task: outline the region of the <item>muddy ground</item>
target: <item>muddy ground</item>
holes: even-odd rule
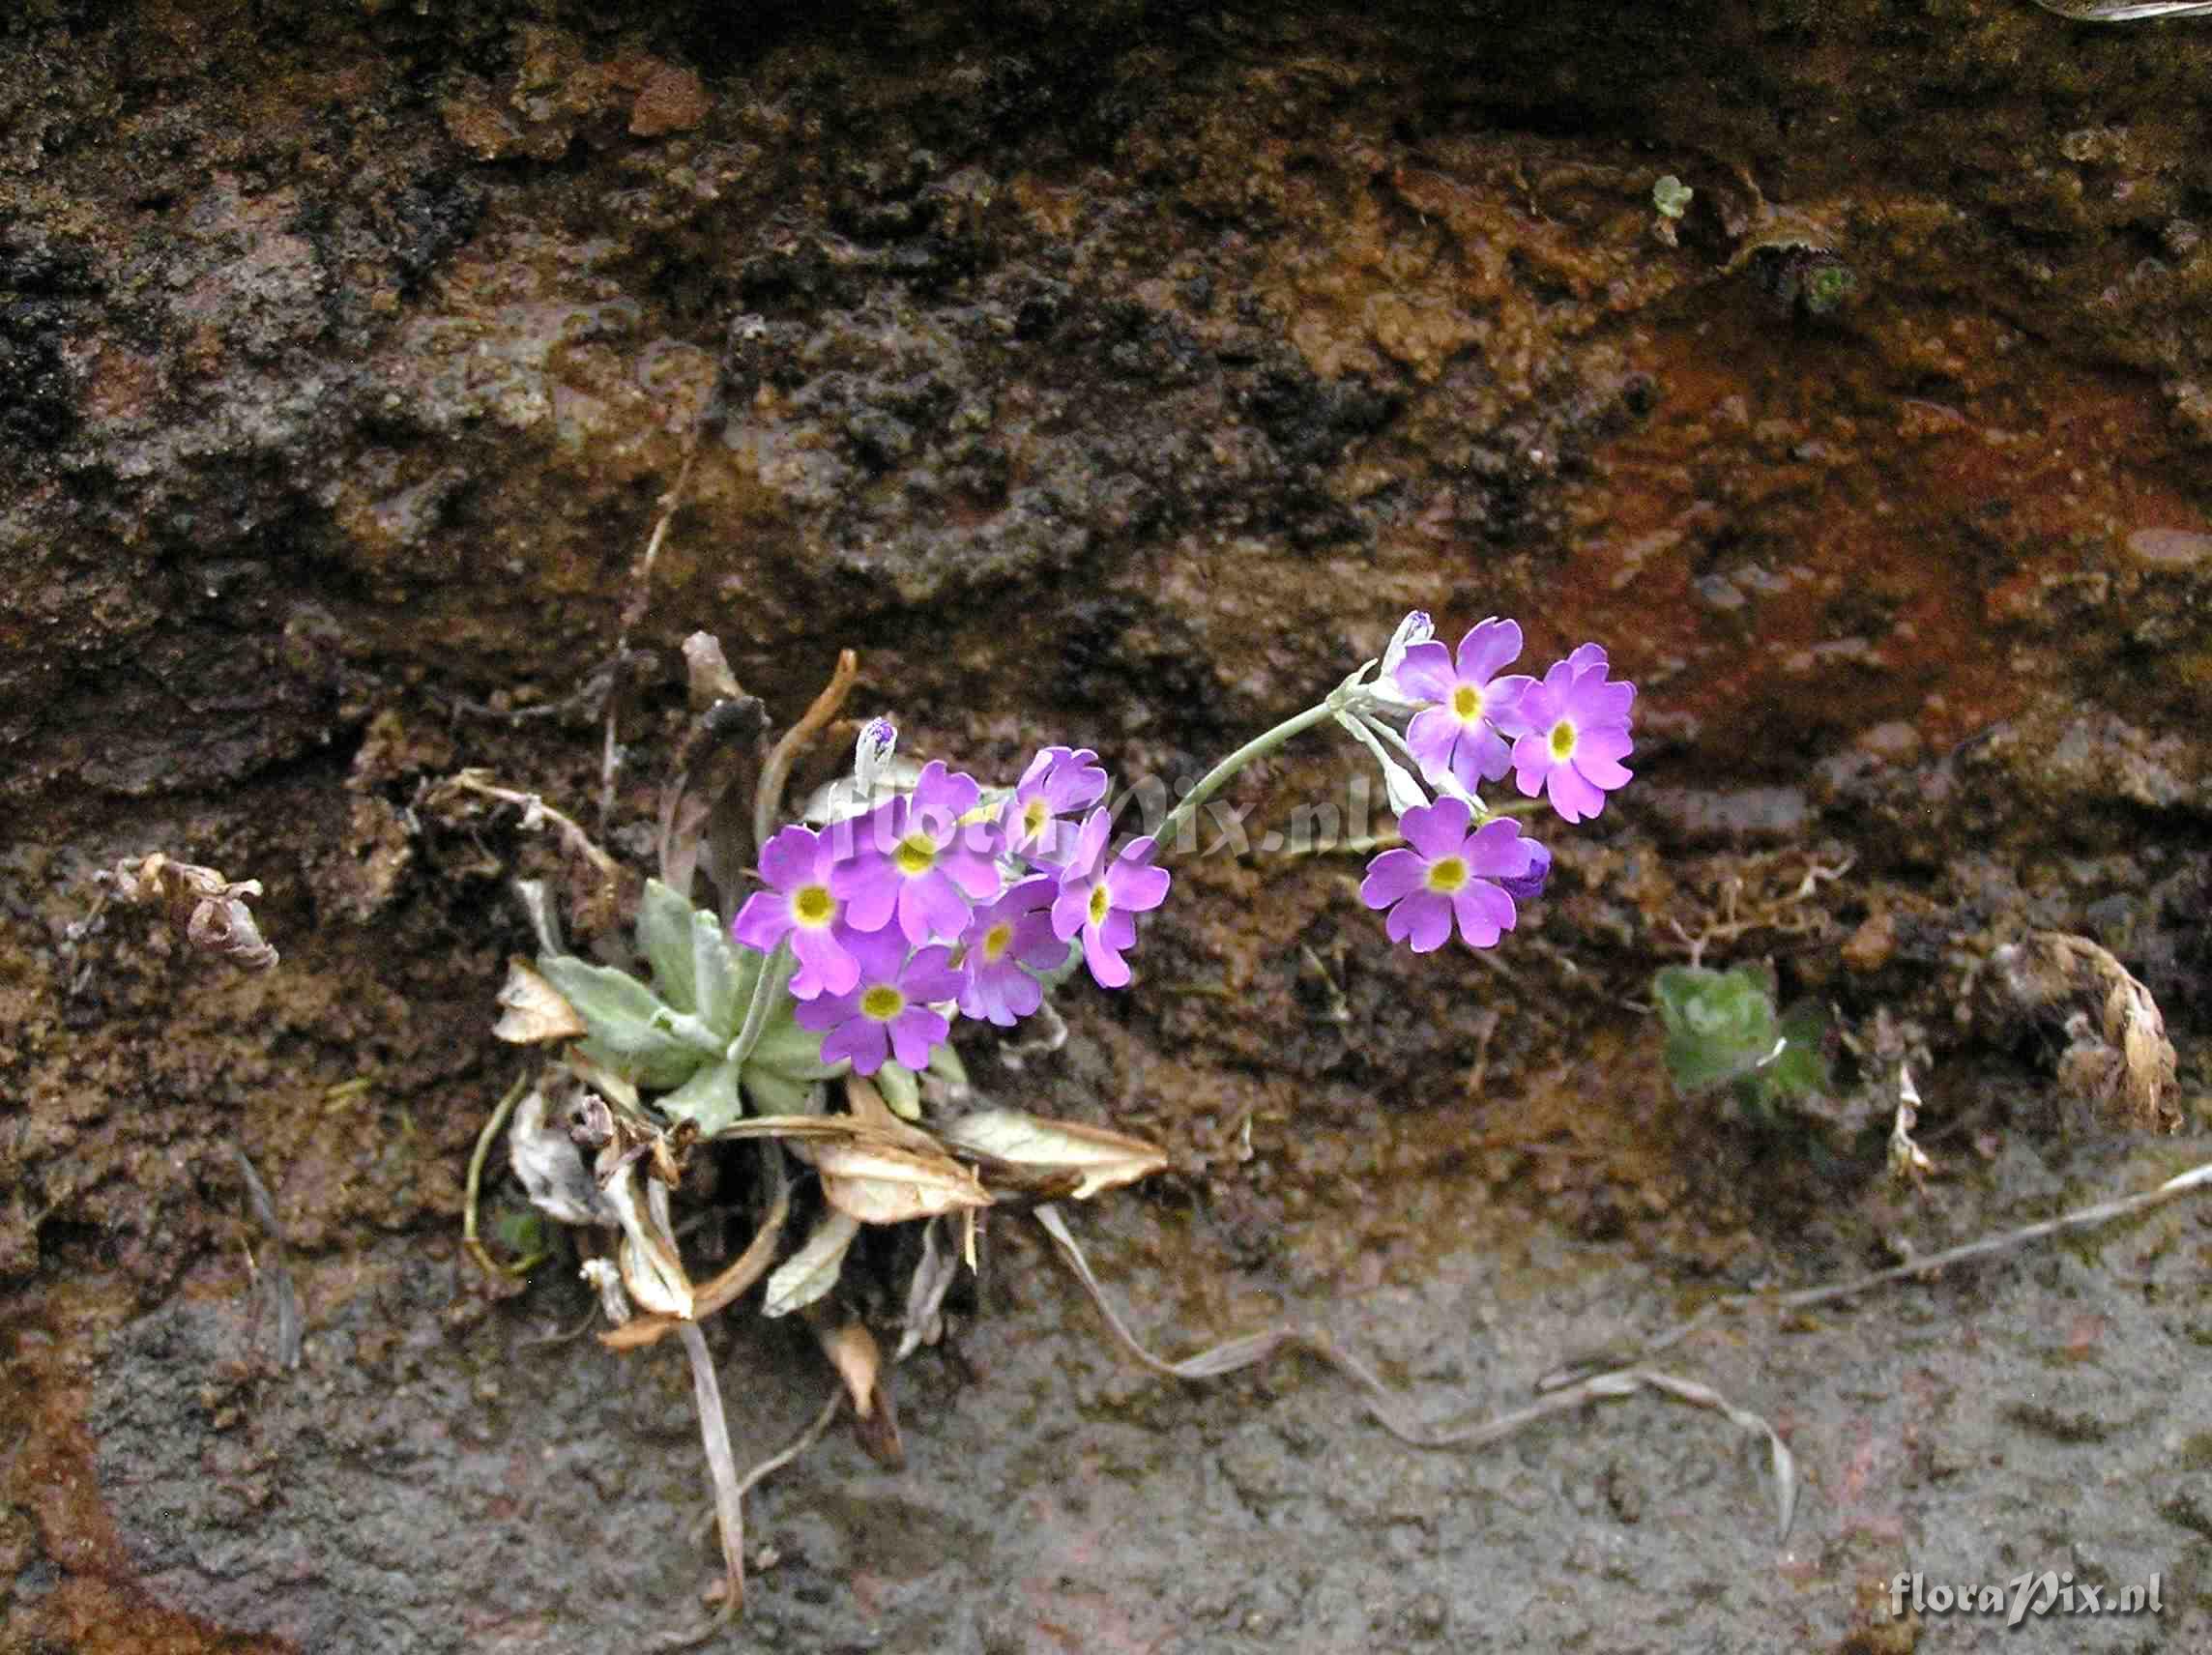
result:
[[[591,1307],[566,1267],[496,1292],[457,1247],[467,1154],[519,1061],[487,1033],[504,961],[530,942],[507,881],[563,868],[513,810],[432,808],[429,785],[468,766],[574,811],[639,869],[684,714],[682,638],[713,629],[745,686],[789,722],[848,646],[913,748],[1001,777],[1043,740],[1091,743],[1121,777],[1178,778],[1321,694],[1419,605],[1447,628],[1517,614],[1538,663],[1591,636],[1640,686],[1638,782],[1557,848],[1554,888],[1492,959],[1394,951],[1355,896],[1355,858],[1216,854],[1186,860],[1127,995],[1068,994],[1068,1047],[1013,1074],[977,1039],[969,1060],[995,1094],[1156,1138],[1174,1171],[1074,1215],[1094,1261],[1149,1338],[1176,1352],[1291,1315],[1322,1322],[1437,1420],[1517,1407],[1562,1357],[1654,1331],[1727,1290],[1817,1283],[2154,1183],[2206,1158],[2212,857],[2212,28],[2074,26],[2023,1],[1310,8],[587,5],[27,2],[0,19],[0,1605],[7,1648],[75,1651],[606,1649],[689,1626],[715,1570],[686,1379],[675,1354],[556,1343]],[[1301,1358],[1204,1387],[1153,1379],[1117,1354],[1032,1227],[1003,1215],[952,1340],[897,1372],[908,1467],[884,1471],[840,1429],[753,1496],[756,1579],[732,1649],[2212,1649],[2212,1235],[2201,1201],[1791,1319],[1755,1313],[1664,1359],[1779,1427],[1805,1482],[1794,1530],[1777,1545],[1763,1447],[1720,1417],[1641,1396],[1474,1452],[1418,1453],[1376,1430],[1342,1379]],[[1686,960],[1766,964],[1838,1030],[1830,1095],[1779,1125],[1669,1089],[1650,980]],[[2112,1100],[2063,1018],[2006,990],[1992,951],[2038,927],[2097,942],[2148,986],[2180,1057],[2152,1115]],[[156,849],[261,882],[276,972],[238,973],[119,907],[87,929],[97,869]],[[782,1443],[830,1383],[804,1336],[739,1315],[713,1326],[742,1461]],[[1886,1614],[1891,1577],[1997,1583],[2048,1568],[2111,1590],[2159,1576],[2159,1615],[2033,1621]],[[1341,796],[1353,754],[1314,736],[1237,786],[1254,828]],[[307,1333],[286,1371],[237,1149],[273,1188]],[[1886,1171],[1892,1049],[1910,1055],[1936,1176],[1916,1188]],[[697,454],[619,672],[609,672],[658,500]],[[622,744],[601,828],[608,681]],[[1696,191],[1678,222],[1651,205],[1662,174]]]

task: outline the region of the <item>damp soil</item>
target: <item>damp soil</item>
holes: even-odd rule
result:
[[[620,923],[513,810],[441,806],[429,785],[469,766],[571,811],[640,870],[684,717],[682,638],[714,630],[743,684],[788,723],[848,646],[911,748],[1000,777],[1043,740],[1091,744],[1120,777],[1179,779],[1375,654],[1403,611],[1521,617],[1536,658],[1597,636],[1639,689],[1638,782],[1556,847],[1553,889],[1494,956],[1394,951],[1356,899],[1357,858],[1259,849],[1347,796],[1348,752],[1310,737],[1228,795],[1246,837],[1185,859],[1126,996],[1070,995],[1068,1046],[1015,1072],[979,1039],[969,1061],[996,1096],[1155,1138],[1174,1170],[1074,1215],[1131,1321],[1171,1354],[1290,1318],[1322,1324],[1433,1420],[1512,1408],[1561,1360],[1650,1334],[1725,1291],[1843,1277],[2153,1183],[2205,1158],[2212,900],[2212,28],[2074,26],[2023,0],[1189,11],[1134,4],[725,9],[722,5],[27,3],[0,20],[0,1645],[44,1651],[605,1649],[688,1627],[716,1570],[686,1377],[671,1350],[604,1351],[570,1269],[494,1292],[457,1247],[467,1155],[518,1061],[487,1032],[504,962],[530,943],[509,881],[553,876],[585,936]],[[1205,1386],[1160,1381],[1121,1357],[1028,1222],[1001,1213],[950,1338],[896,1371],[906,1467],[881,1468],[839,1428],[750,1500],[755,1579],[730,1649],[2194,1650],[2212,1647],[2212,1222],[2189,1202],[1794,1320],[1747,1316],[1664,1359],[1781,1430],[1805,1487],[1780,1542],[1763,1445],[1721,1417],[1644,1395],[1475,1451],[1408,1450],[1304,1357]],[[1779,1124],[1669,1089],[1649,982],[1683,961],[1760,964],[1838,1030],[1833,1096]],[[2065,1005],[2009,999],[1991,951],[2035,928],[2094,940],[2147,985],[2179,1053],[2169,1135],[2085,1085]],[[154,850],[259,882],[276,972],[236,973],[135,911],[93,912],[95,870]],[[781,1445],[830,1383],[804,1335],[739,1314],[712,1326],[742,1461]],[[2032,1620],[1888,1613],[1890,1581],[1992,1584],[2049,1569],[2112,1593],[2158,1577],[2159,1614]],[[306,1325],[301,1363],[278,1363],[274,1251],[238,1171],[242,1150],[272,1189]],[[1889,1177],[1884,1052],[1910,1058],[1932,1179]],[[645,587],[636,561],[687,451],[689,484]],[[1852,276],[1817,313],[1801,274],[1819,253]],[[1650,206],[1661,174],[1696,191],[1678,222]]]

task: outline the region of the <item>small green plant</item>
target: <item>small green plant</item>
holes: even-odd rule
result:
[[[1666,1036],[1664,1060],[1675,1087],[1690,1094],[1725,1088],[1748,1118],[1774,1122],[1828,1089],[1830,1075],[1823,1050],[1827,1024],[1819,1007],[1807,1002],[1778,1014],[1769,974],[1756,967],[1739,966],[1725,973],[1700,967],[1670,967],[1656,974],[1654,990]]]

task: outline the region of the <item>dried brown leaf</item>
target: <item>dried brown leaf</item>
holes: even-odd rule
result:
[[[941,1131],[946,1145],[981,1162],[989,1184],[1051,1199],[1084,1199],[1161,1172],[1170,1164],[1164,1151],[1146,1141],[1107,1129],[1033,1116],[1018,1110],[998,1107],[967,1114]]]
[[[881,1464],[892,1468],[903,1466],[903,1451],[895,1410],[890,1398],[880,1348],[865,1324],[857,1319],[835,1319],[817,1308],[807,1316],[825,1353],[844,1383],[855,1408],[857,1434],[864,1449]]]
[[[890,1224],[930,1217],[956,1209],[991,1205],[992,1197],[969,1171],[943,1154],[879,1143],[838,1142],[818,1144],[813,1155],[829,1205],[867,1224]]]
[[[581,1037],[587,1032],[586,1025],[565,997],[524,959],[511,956],[508,975],[494,1001],[502,1012],[492,1031],[496,1038],[514,1044],[538,1044]]]

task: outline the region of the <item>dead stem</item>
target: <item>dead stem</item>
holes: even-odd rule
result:
[[[465,793],[516,806],[523,811],[522,828],[532,831],[548,820],[560,829],[564,845],[586,859],[608,882],[618,881],[620,870],[614,861],[575,821],[543,800],[541,797],[498,786],[489,781],[484,770],[470,769],[458,772],[432,787],[428,800],[434,802],[437,794],[448,791]]]
[[[790,1209],[790,1189],[781,1175],[780,1160],[771,1155],[770,1161],[777,1184],[770,1212],[744,1252],[720,1273],[693,1290],[694,1318],[701,1319],[718,1312],[740,1297],[766,1274],[774,1258]],[[598,1340],[610,1350],[630,1350],[654,1344],[669,1332],[690,1324],[669,1316],[646,1315],[601,1332]]]
[[[286,1237],[270,1192],[247,1157],[243,1147],[234,1141],[231,1149],[246,1188],[250,1211],[270,1237],[274,1261],[266,1274],[267,1292],[275,1309],[277,1364],[286,1371],[298,1368],[303,1354],[303,1324],[298,1296],[286,1256]],[[249,1246],[247,1253],[249,1269],[253,1263]],[[256,1284],[262,1279],[256,1271]]]
[[[515,1080],[480,1130],[468,1165],[465,1189],[463,1245],[470,1257],[494,1280],[517,1279],[545,1257],[542,1253],[512,1267],[499,1264],[479,1238],[478,1216],[481,1176],[492,1144],[529,1087],[527,1072]]]
[[[1848,1281],[1781,1293],[1750,1292],[1722,1299],[1638,1346],[1632,1359],[1614,1352],[1580,1358],[1561,1365],[1539,1380],[1536,1388],[1547,1391],[1586,1382],[1583,1378],[1593,1366],[1646,1361],[1723,1319],[1761,1305],[1783,1310],[1801,1310],[1852,1297],[1872,1290],[2066,1232],[2101,1226],[2152,1208],[2212,1183],[2212,1161],[2186,1171],[2150,1189],[1966,1243]]]
[[[628,658],[629,634],[644,619],[650,600],[653,573],[658,551],[682,501],[693,468],[706,420],[716,402],[711,395],[697,412],[686,436],[677,479],[662,499],[662,509],[634,569],[618,630],[614,668],[606,703],[601,772],[600,826],[603,834],[613,815],[618,750],[617,730],[621,665]]]
[[[756,848],[765,846],[776,828],[781,809],[782,795],[791,769],[807,742],[836,715],[858,678],[858,654],[850,649],[841,651],[832,676],[803,715],[775,743],[763,769],[756,791],[753,828]]]
[[[742,1607],[743,1592],[743,1538],[742,1495],[716,1373],[703,1335],[695,1322],[685,1321],[679,1328],[690,1367],[704,1447],[713,1488],[727,1587],[722,1611],[726,1618]]]
[[[1786,1539],[1793,1521],[1798,1482],[1795,1461],[1776,1430],[1763,1417],[1736,1406],[1703,1383],[1639,1367],[1602,1372],[1547,1392],[1529,1405],[1465,1427],[1436,1428],[1414,1420],[1403,1411],[1401,1400],[1358,1358],[1341,1349],[1324,1329],[1287,1324],[1230,1341],[1174,1363],[1158,1357],[1139,1343],[1116,1311],[1056,1209],[1048,1204],[1033,1209],[1062,1257],[1087,1291],[1117,1342],[1144,1366],[1166,1377],[1194,1379],[1219,1377],[1266,1362],[1287,1350],[1303,1350],[1358,1386],[1364,1408],[1387,1433],[1411,1446],[1426,1449],[1489,1445],[1537,1423],[1593,1403],[1649,1391],[1722,1413],[1732,1425],[1766,1437],[1776,1487],[1778,1540]]]

